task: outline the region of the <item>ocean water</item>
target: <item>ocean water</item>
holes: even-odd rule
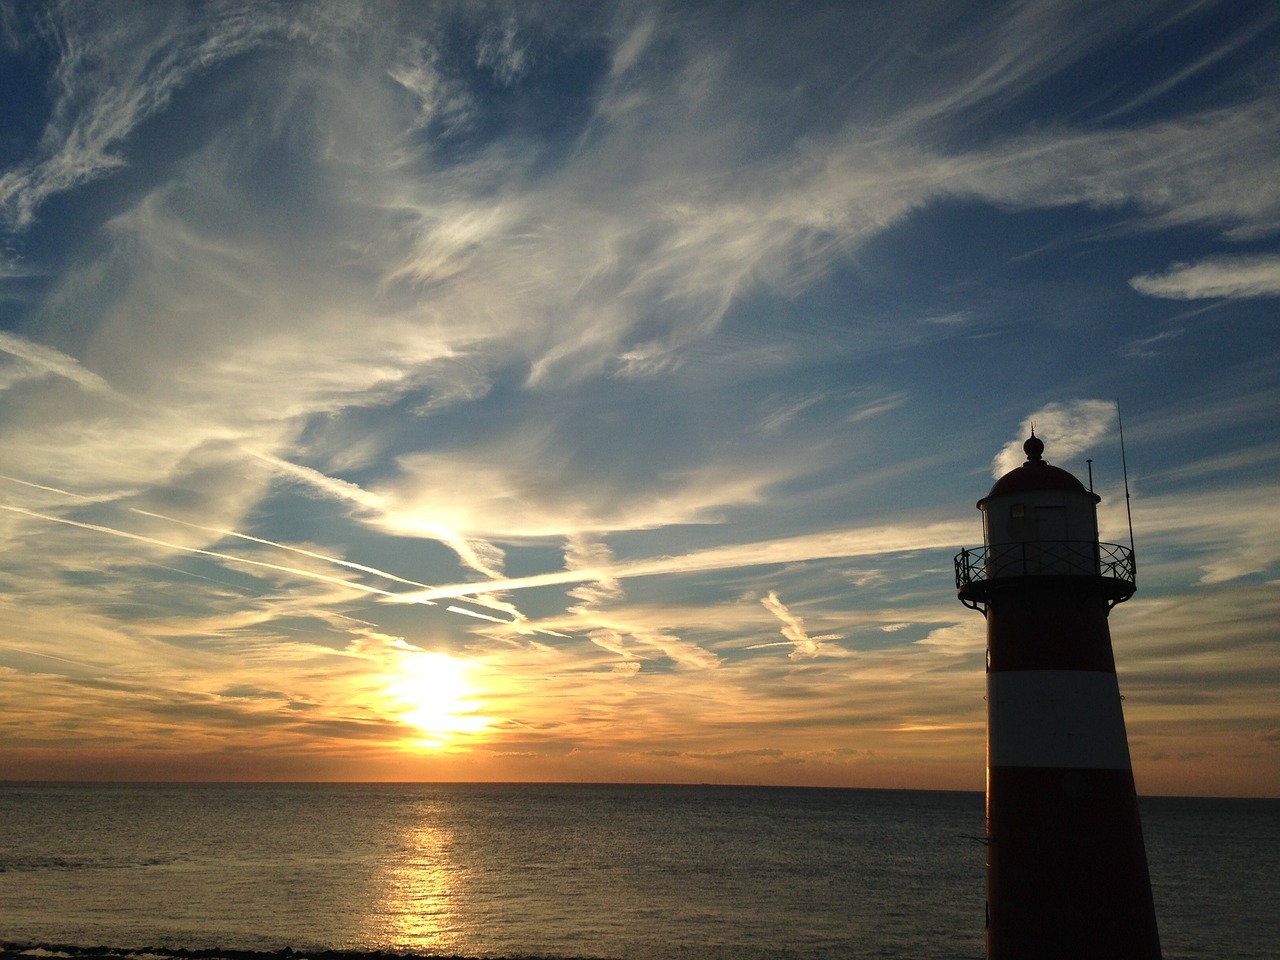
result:
[[[0,783],[0,940],[12,943],[236,950],[381,950],[465,956],[553,956],[706,960],[895,958],[977,960],[983,955],[983,803],[978,793],[671,786],[531,785],[123,785]],[[1165,955],[1167,959],[1280,957],[1280,801],[1144,799],[1144,823]]]

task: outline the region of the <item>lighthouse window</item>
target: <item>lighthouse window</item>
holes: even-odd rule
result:
[[[1010,510],[1010,514],[1012,518],[1021,518],[1025,516],[1025,504],[1012,504]]]

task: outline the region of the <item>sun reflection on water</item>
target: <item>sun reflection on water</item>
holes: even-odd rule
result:
[[[461,919],[466,874],[452,858],[454,836],[451,828],[432,822],[419,822],[408,826],[398,840],[396,853],[386,859],[374,881],[379,897],[376,908],[367,916],[361,938],[363,942],[389,948],[457,954],[466,952],[467,931]],[[419,816],[432,817],[430,811]]]

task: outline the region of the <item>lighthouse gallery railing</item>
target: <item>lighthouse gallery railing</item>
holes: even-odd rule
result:
[[[1084,541],[1047,541],[1037,540],[962,550],[955,557],[956,586],[959,591],[968,586],[1006,577],[1035,576],[1095,576],[1135,584],[1137,579],[1133,550],[1122,545]]]

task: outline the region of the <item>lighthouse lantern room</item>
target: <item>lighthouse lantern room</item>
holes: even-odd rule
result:
[[[978,550],[964,550],[956,557],[959,598],[967,605],[985,611],[991,592],[1013,579],[1031,576],[1083,578],[1070,586],[1100,594],[1112,605],[1130,598],[1135,590],[1135,573],[1132,550],[1119,545],[1099,543],[1096,506],[1102,498],[1086,488],[1074,475],[1043,460],[1044,443],[1033,434],[1024,444],[1027,462],[1001,477],[977,506],[983,515],[984,546]]]

